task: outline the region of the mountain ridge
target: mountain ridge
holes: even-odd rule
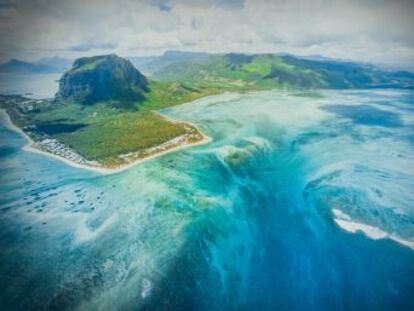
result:
[[[333,60],[320,60],[310,59],[288,55],[228,53],[211,55],[209,59],[201,63],[189,61],[177,62],[163,67],[154,72],[154,78],[166,81],[186,81],[201,85],[223,85],[238,81],[245,84],[254,85],[258,87],[291,88],[331,88],[335,89],[358,88],[414,88],[414,73],[407,71],[395,71],[383,70],[374,65],[347,61]]]

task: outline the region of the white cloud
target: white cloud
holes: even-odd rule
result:
[[[172,0],[168,1],[154,0],[141,1],[127,0],[75,0],[71,1],[29,0],[0,1],[0,58],[20,57],[30,59],[55,55],[72,57],[113,52],[123,55],[138,55],[159,54],[168,49],[199,50],[214,52],[286,52],[304,55],[317,54],[332,57],[372,62],[413,69],[414,59],[414,21],[413,17],[414,7],[409,0],[367,0],[363,1],[351,0],[298,0],[294,1],[280,0],[216,0],[208,1]]]

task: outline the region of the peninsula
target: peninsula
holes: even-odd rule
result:
[[[279,88],[291,90],[334,89],[391,88],[414,89],[414,74],[406,72],[394,72],[382,71],[372,65],[326,60],[321,61],[270,54],[187,54],[183,57],[176,53],[172,56],[162,58],[158,61],[154,60],[153,71],[150,78],[145,76],[128,60],[114,54],[82,58],[75,60],[71,68],[64,73],[60,80],[59,89],[54,99],[34,100],[19,96],[0,96],[0,107],[6,111],[14,125],[22,130],[30,141],[33,148],[63,158],[71,163],[99,170],[117,170],[136,162],[145,159],[186,146],[205,142],[209,139],[193,124],[170,119],[159,113],[160,109],[192,101],[199,98],[224,92],[244,92]],[[300,93],[311,96],[314,92]]]
[[[93,57],[82,58],[75,61],[71,69],[66,72],[60,80],[59,90],[54,99],[44,100],[34,100],[19,96],[0,96],[0,107],[6,111],[15,126],[22,129],[27,138],[31,140],[30,147],[64,159],[76,165],[99,170],[116,170],[132,163],[170,151],[176,148],[204,142],[208,139],[195,125],[170,119],[153,110],[174,104],[183,103],[199,97],[202,93],[182,88],[175,83],[158,83],[150,81],[135,68],[129,61],[115,55],[105,55]]]

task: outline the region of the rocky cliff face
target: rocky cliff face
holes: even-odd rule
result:
[[[71,69],[64,74],[60,80],[59,90],[56,95],[56,99],[65,101],[72,100],[82,104],[93,104],[100,101],[106,101],[110,100],[121,101],[142,101],[145,97],[145,93],[149,91],[147,79],[128,61],[114,54],[106,55],[82,58],[75,60]]]

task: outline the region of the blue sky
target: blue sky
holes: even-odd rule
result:
[[[0,61],[15,58],[33,60],[43,57],[57,56],[74,58],[81,56],[108,53],[117,53],[124,56],[160,54],[168,49],[197,51],[222,52],[278,53],[283,52],[304,55],[321,55],[329,57],[371,62],[397,68],[414,69],[414,5],[412,0],[232,0],[213,0],[209,1],[191,0],[64,0],[0,0]]]

